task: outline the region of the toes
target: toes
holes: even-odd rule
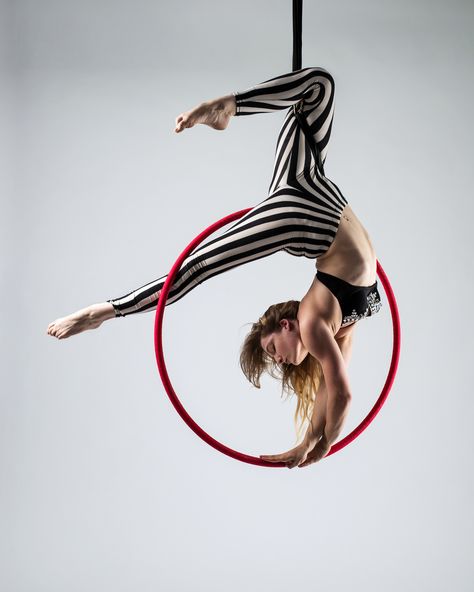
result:
[[[178,126],[176,130],[178,133],[182,131],[186,128],[191,127],[191,126],[187,124],[187,123],[183,121]]]
[[[175,131],[178,133],[184,130],[184,129],[193,127],[195,123],[195,120],[188,114],[181,114],[176,120],[176,124]]]

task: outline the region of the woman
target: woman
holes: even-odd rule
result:
[[[334,79],[324,68],[312,67],[282,75],[246,90],[205,102],[177,118],[175,132],[179,133],[199,122],[224,131],[232,117],[289,109],[277,141],[274,170],[267,197],[218,238],[210,240],[194,252],[184,263],[170,292],[167,304],[175,302],[200,283],[224,271],[282,250],[317,260],[317,274],[301,303],[294,301],[271,306],[253,326],[242,347],[241,366],[248,379],[259,388],[259,378],[264,369],[282,378],[284,388],[295,391],[298,397],[297,414],[311,422],[302,443],[281,455],[261,455],[262,459],[285,463],[289,468],[311,464],[325,456],[340,433],[349,408],[351,393],[346,367],[350,354],[355,323],[379,310],[381,305],[376,279],[376,256],[368,234],[335,184],[325,176],[323,167],[331,131],[334,108]],[[100,326],[106,319],[155,310],[166,275],[119,298],[93,305],[50,323],[47,333],[60,339]]]

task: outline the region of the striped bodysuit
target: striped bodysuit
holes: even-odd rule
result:
[[[293,255],[316,259],[328,250],[336,234],[343,209],[348,203],[336,185],[325,176],[323,167],[330,137],[334,110],[334,81],[330,73],[323,68],[313,67],[282,75],[257,85],[245,91],[233,93],[236,101],[236,117],[288,109],[287,114],[278,137],[273,174],[267,198],[256,206],[220,236],[210,240],[195,250],[184,263],[169,294],[167,305],[175,302],[203,281],[232,268],[283,250]],[[163,276],[119,298],[107,301],[113,305],[117,317],[155,310],[161,289],[167,278]],[[375,311],[373,307],[359,318]]]

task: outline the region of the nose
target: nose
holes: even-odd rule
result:
[[[283,363],[283,357],[281,355],[277,354],[275,356],[275,360],[277,364],[279,364]]]

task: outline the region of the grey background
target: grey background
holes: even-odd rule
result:
[[[305,2],[303,65],[324,65],[336,78],[336,112],[325,172],[337,183],[368,230],[398,298],[403,330],[403,350],[395,386],[379,417],[359,439],[343,451],[304,470],[266,469],[240,463],[216,452],[195,436],[175,413],[161,386],[153,351],[153,312],[109,321],[100,328],[60,342],[46,335],[48,323],[87,305],[120,296],[166,272],[182,248],[205,226],[225,215],[263,200],[270,181],[275,144],[284,113],[235,119],[224,133],[203,126],[174,135],[175,116],[202,101],[245,88],[291,70],[291,5],[290,1],[183,2],[19,0],[1,3],[1,227],[2,387],[0,417],[0,589],[7,592],[199,590],[211,591],[317,589],[365,591],[473,590],[472,363],[472,184],[473,6],[471,2],[363,1]],[[172,380],[190,414],[207,430],[229,446],[251,454],[278,453],[294,446],[294,399],[282,402],[278,385],[268,378],[259,392],[249,386],[238,368],[237,355],[247,327],[270,303],[302,296],[313,279],[314,262],[280,253],[208,281],[165,312],[166,355]],[[359,423],[379,393],[388,368],[392,325],[386,299],[383,313],[358,325],[350,374],[354,401],[343,435]]]

